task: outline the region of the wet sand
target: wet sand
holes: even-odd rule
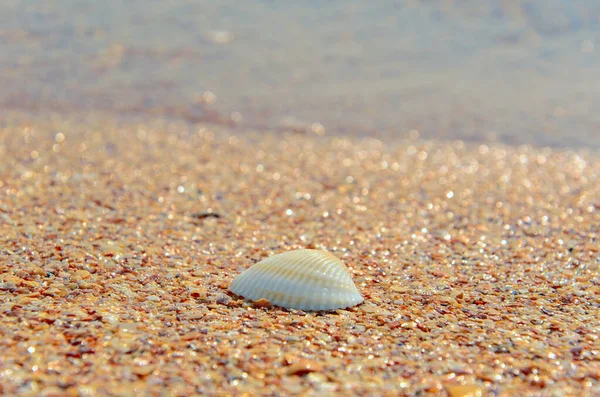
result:
[[[594,152],[427,141],[416,139],[386,141],[301,134],[237,133],[224,127],[189,126],[157,121],[141,124],[117,124],[102,118],[81,123],[58,117],[53,121],[18,122],[3,120],[0,141],[0,392],[10,395],[372,395],[536,395],[592,395],[600,393],[600,279],[598,275],[600,208],[600,157]],[[227,286],[238,273],[268,255],[304,247],[328,250],[347,263],[366,302],[354,308],[330,313],[315,313],[256,306],[228,292]]]

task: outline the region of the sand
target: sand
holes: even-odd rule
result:
[[[0,391],[7,395],[80,396],[185,395],[333,395],[390,396],[423,394],[459,396],[475,395],[600,395],[600,241],[600,156],[593,152],[442,141],[378,139],[292,134],[250,133],[210,126],[193,126],[157,121],[135,124],[102,121],[75,122],[59,117],[54,121],[1,122],[0,142]],[[354,308],[328,313],[310,313],[248,302],[226,290],[235,275],[267,256],[300,247],[328,250],[345,262],[366,302]]]

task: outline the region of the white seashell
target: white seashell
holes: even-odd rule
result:
[[[328,252],[307,249],[286,252],[272,256],[256,264],[242,273],[234,279],[229,288],[231,292],[253,301],[263,298],[268,300],[272,304],[287,308],[306,310],[332,310],[354,306],[364,301],[356,287],[347,268],[342,261]]]

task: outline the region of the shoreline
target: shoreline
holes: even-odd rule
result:
[[[406,123],[400,127],[388,129],[378,129],[371,127],[350,128],[342,126],[323,126],[317,121],[313,122],[285,116],[278,124],[273,125],[255,118],[250,121],[245,119],[235,120],[223,113],[213,109],[204,110],[197,108],[198,114],[193,114],[192,108],[172,108],[171,112],[159,109],[148,109],[140,108],[118,111],[109,109],[99,110],[69,110],[68,106],[59,106],[55,109],[40,109],[36,107],[11,109],[0,118],[0,127],[10,126],[49,125],[62,123],[101,127],[106,124],[113,128],[129,128],[149,124],[157,128],[173,128],[191,135],[200,128],[206,128],[226,135],[243,136],[249,139],[255,139],[265,134],[282,136],[293,135],[316,138],[320,136],[343,139],[347,138],[357,141],[373,139],[388,144],[396,144],[414,142],[439,142],[447,144],[461,143],[465,145],[481,145],[504,146],[508,148],[528,147],[547,150],[572,151],[594,155],[600,155],[600,146],[591,144],[592,136],[578,136],[568,141],[550,132],[547,137],[536,135],[528,139],[512,134],[497,134],[484,128],[469,128],[470,133],[457,134],[443,127],[438,129],[431,125],[421,125],[425,130],[418,129],[419,123]]]

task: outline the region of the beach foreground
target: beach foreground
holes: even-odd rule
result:
[[[413,395],[420,393],[456,396],[479,395],[600,395],[600,246],[600,155],[591,152],[413,140],[381,140],[296,134],[242,133],[217,127],[188,126],[158,121],[145,124],[119,124],[108,121],[2,121],[0,145],[0,392],[10,395],[316,395]],[[227,287],[237,274],[267,256],[300,247],[328,250],[345,262],[366,302],[356,307],[331,313],[310,313],[252,304],[230,293]]]

